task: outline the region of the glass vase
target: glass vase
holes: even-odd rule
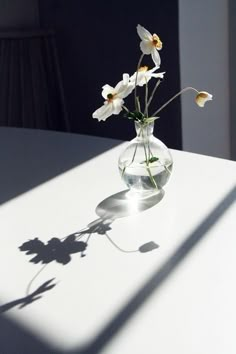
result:
[[[154,122],[147,124],[141,124],[135,121],[135,127],[137,136],[133,140],[129,142],[126,148],[119,157],[118,165],[121,176],[123,180],[130,190],[133,193],[141,197],[147,197],[159,192],[168,181],[172,172],[173,160],[169,148],[153,135],[154,126]]]

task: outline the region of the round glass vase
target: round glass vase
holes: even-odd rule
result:
[[[135,121],[135,127],[137,135],[132,141],[130,141],[126,148],[119,157],[118,164],[119,170],[122,178],[130,190],[133,195],[133,193],[141,197],[145,197],[150,196],[156,193],[159,193],[162,188],[168,181],[172,172],[173,160],[169,149],[160,140],[153,136],[154,124],[153,122],[148,124],[141,124]]]

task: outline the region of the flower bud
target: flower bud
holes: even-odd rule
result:
[[[205,103],[210,100],[212,100],[212,98],[213,96],[207,92],[203,91],[199,91],[195,99],[195,103],[196,102],[198,106],[203,107],[204,107]]]

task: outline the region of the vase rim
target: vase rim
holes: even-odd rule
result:
[[[135,120],[135,122],[134,120],[135,124],[137,124],[139,126],[145,126],[143,127],[147,126],[154,125],[154,122],[156,121],[147,122],[143,123]]]

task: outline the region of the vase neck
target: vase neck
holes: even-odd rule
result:
[[[145,138],[146,136],[146,138],[152,135],[153,134],[154,126],[154,122],[147,124],[143,125],[137,122],[135,122],[135,129],[138,137]]]

